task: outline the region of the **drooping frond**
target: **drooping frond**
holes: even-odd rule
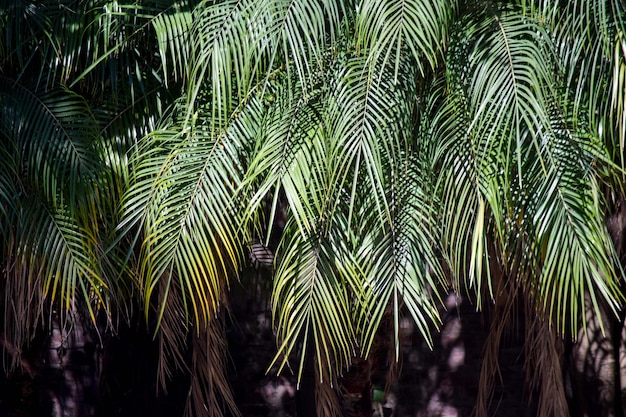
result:
[[[302,233],[312,233],[316,226],[315,221],[324,202],[319,200],[325,186],[323,182],[316,183],[316,189],[309,193],[309,177],[313,176],[313,181],[323,181],[324,172],[326,168],[325,161],[321,159],[311,159],[312,143],[322,128],[320,94],[307,97],[301,94],[291,94],[289,90],[282,88],[269,90],[271,103],[258,135],[258,141],[246,177],[249,183],[254,183],[255,187],[250,203],[250,210],[254,212],[268,195],[273,192],[270,220],[272,224],[277,208],[279,191],[283,191],[288,204]],[[315,154],[322,159],[324,155]]]
[[[99,266],[101,257],[98,239],[100,196],[97,184],[102,161],[95,145],[98,135],[96,123],[85,100],[62,87],[44,91],[30,88],[5,78],[0,78],[0,125],[3,150],[7,157],[2,178],[13,182],[11,201],[2,201],[3,207],[9,211],[2,237],[6,248],[11,274],[23,281],[20,285],[38,288],[43,297],[29,302],[38,312],[45,303],[59,302],[61,312],[68,311],[78,297],[89,307],[104,305],[109,287]],[[94,311],[90,309],[91,319],[95,320]]]
[[[550,22],[558,46],[561,70],[568,86],[573,92],[574,112],[584,114],[593,132],[603,139],[614,161],[625,169],[626,118],[626,6],[621,2],[590,1],[592,2],[573,2]],[[622,176],[616,182],[622,182]]]
[[[451,19],[456,9],[455,0],[362,0],[357,9],[356,26],[358,45],[362,47],[370,63],[384,67],[392,62],[395,69],[393,78],[397,81],[399,68],[405,55],[410,54],[423,75],[428,67],[433,68],[441,61]]]
[[[394,86],[388,68],[380,67],[379,72],[384,75],[380,79],[369,71],[364,57],[351,57],[338,67],[332,77],[331,92],[327,108],[328,128],[331,132],[332,156],[336,161],[333,174],[336,189],[350,193],[350,200],[354,202],[357,183],[364,180],[368,182],[367,192],[374,198],[375,206],[381,225],[389,222],[389,209],[386,197],[385,177],[401,157],[398,152],[406,147],[407,133],[410,128],[406,104],[403,100],[401,86]],[[411,82],[408,74],[409,80],[402,79],[402,87]],[[347,215],[352,221],[352,207]]]
[[[527,290],[536,295],[541,310],[547,313],[547,319],[552,324],[557,316],[556,329],[576,334],[586,303],[585,294],[589,294],[592,305],[598,314],[602,298],[613,309],[618,308],[614,300],[620,299],[615,268],[615,253],[606,228],[600,206],[601,194],[594,171],[596,164],[602,166],[609,159],[605,149],[598,139],[585,130],[584,126],[573,123],[569,116],[567,108],[561,108],[561,113],[553,112],[554,123],[543,139],[539,150],[549,164],[545,166],[540,165],[534,149],[524,156],[526,162],[523,171],[528,178],[526,191],[530,193],[523,210],[529,223],[524,226],[530,237],[528,244],[534,253],[536,266],[540,266],[541,271],[537,281],[532,282]]]
[[[193,34],[192,65],[189,69],[188,111],[192,110],[200,92],[207,88],[212,110],[211,119],[216,129],[223,128],[227,118],[231,111],[245,96],[250,86],[255,66],[260,57],[255,56],[252,39],[256,32],[251,20],[252,8],[251,2],[244,0],[230,0],[222,2],[204,2],[194,10],[194,27]]]
[[[22,285],[29,285],[38,281],[43,298],[33,301],[37,303],[58,302],[64,311],[69,311],[76,299],[81,298],[89,308],[92,321],[95,321],[95,314],[92,308],[101,306],[107,293],[108,287],[102,276],[99,265],[99,255],[95,236],[79,222],[66,207],[52,207],[36,197],[27,197],[20,200],[21,214],[15,220],[15,243],[9,256],[14,265],[11,274],[23,279]]]
[[[447,104],[442,105],[433,122],[438,144],[436,167],[440,173],[440,183],[443,208],[444,243],[454,275],[463,276],[467,264],[470,286],[476,285],[479,295],[482,290],[483,272],[489,274],[487,234],[491,227],[496,234],[499,248],[507,257],[506,236],[506,210],[512,178],[521,168],[519,150],[526,141],[533,141],[532,135],[540,126],[550,123],[545,108],[545,91],[540,86],[550,83],[550,62],[546,57],[539,38],[542,28],[536,28],[514,13],[493,13],[485,9],[484,15],[476,20],[460,23],[455,28],[448,54],[448,77],[451,90]]]
[[[239,165],[239,155],[242,148],[240,138],[225,131],[217,133],[211,130],[209,117],[202,113],[191,127],[178,128],[174,119],[171,129],[157,130],[146,138],[137,154],[133,182],[123,201],[126,219],[120,227],[128,231],[136,226],[143,237],[139,261],[139,273],[145,298],[146,313],[150,312],[150,305],[156,301],[161,314],[166,299],[155,300],[153,296],[160,280],[179,280],[188,313],[193,316],[193,322],[198,324],[207,323],[219,307],[219,292],[238,271],[243,258],[242,247],[241,210],[234,196],[240,185],[242,169]]]
[[[17,72],[13,75],[22,74],[27,65],[34,61],[38,66],[46,59],[41,59],[40,55],[50,51],[58,50],[58,44],[52,35],[54,21],[59,21],[59,15],[63,9],[58,6],[60,2],[40,2],[36,4],[30,1],[18,0],[9,0],[0,7],[0,50],[0,68]],[[37,71],[56,70],[52,67],[38,67]],[[46,47],[42,48],[37,46],[45,39]],[[57,8],[51,7],[52,3],[56,4]]]
[[[591,173],[596,161],[608,161],[604,151],[573,111],[567,94],[563,100],[559,74],[554,72],[553,48],[545,29],[510,10],[480,20],[480,25],[464,24],[450,46],[449,73],[452,89],[451,100],[441,108],[437,122],[442,145],[440,162],[442,194],[451,196],[444,212],[454,214],[444,221],[444,236],[454,271],[463,271],[468,264],[471,283],[477,282],[479,291],[483,274],[490,272],[489,258],[496,254],[508,270],[514,271],[518,279],[529,279],[526,290],[533,293],[541,310],[552,320],[558,316],[557,329],[574,332],[579,323],[580,306],[584,305],[583,293],[588,290],[613,301],[617,293],[610,245],[598,204],[598,189]]]
[[[295,70],[300,88],[307,90],[309,85],[317,78],[317,74],[322,68],[329,41],[337,39],[340,28],[340,20],[344,12],[342,3],[335,0],[308,1],[304,0],[267,0],[258,2],[255,9],[262,21],[266,21],[266,27],[260,36],[269,43],[270,66],[274,67],[278,63],[277,58],[290,62]],[[291,71],[289,64],[286,71]]]
[[[190,46],[187,37],[192,33],[188,30],[189,15],[194,4],[193,0],[176,2],[161,0],[149,2],[111,2],[100,0],[81,3],[83,9],[75,10],[76,4],[72,2],[64,8],[79,21],[72,25],[62,25],[56,32],[63,40],[68,39],[80,45],[67,52],[61,49],[60,54],[70,55],[71,62],[78,64],[75,68],[70,67],[63,79],[73,88],[93,91],[94,96],[103,91],[102,85],[107,83],[114,95],[120,89],[124,89],[137,99],[152,87],[155,82],[168,86],[168,81],[176,81],[181,78],[179,60],[172,58],[174,54],[181,55],[181,59],[189,55]],[[84,40],[89,38],[90,42],[85,44]]]
[[[286,233],[280,249],[281,259],[275,278],[272,300],[274,321],[277,331],[276,337],[279,343],[278,354],[274,360],[279,363],[279,371],[287,365],[290,355],[301,349],[297,377],[300,382],[306,354],[315,354],[319,375],[326,375],[331,381],[324,381],[331,384],[335,378],[350,362],[355,352],[354,337],[349,309],[350,302],[347,290],[347,286],[335,266],[335,249],[332,244],[322,233],[303,236],[292,223]],[[313,347],[314,352],[309,352],[305,349],[310,343]]]
[[[332,168],[333,160],[329,158],[328,147],[324,139],[326,135],[320,91],[316,89],[317,94],[286,94],[290,91],[280,88],[270,91],[272,101],[258,136],[259,143],[247,174],[248,181],[257,185],[256,192],[252,195],[250,209],[255,212],[267,196],[271,197],[270,218],[272,223],[282,195],[288,208],[289,225],[283,232],[276,257],[277,265],[272,296],[273,315],[278,331],[279,352],[276,358],[280,369],[287,365],[291,355],[299,350],[300,364],[297,373],[300,380],[305,356],[314,354],[321,374],[334,378],[342,367],[347,365],[354,352],[346,284],[341,272],[341,249],[329,234],[333,229],[333,211],[337,204],[337,192],[333,185]],[[316,347],[313,353],[305,348],[310,345]]]
[[[84,99],[69,91],[61,88],[47,91],[34,91],[5,78],[0,78],[0,104],[3,108],[0,127],[10,142],[12,151],[17,153],[15,159],[20,161],[20,168],[30,181],[29,187],[35,187],[53,205],[62,200],[75,209],[79,203],[85,205],[82,210],[95,203],[93,185],[100,169],[99,158],[94,142],[98,135],[96,123]],[[84,201],[88,195],[92,202]]]
[[[171,7],[160,13],[156,14],[152,22],[155,32],[157,38],[162,67],[162,71],[166,76],[164,82],[167,88],[168,82],[168,78],[171,74],[175,81],[185,80],[189,72],[187,68],[192,56],[192,50],[191,50],[193,31],[193,12],[189,6],[175,2]]]
[[[194,65],[191,69],[188,102],[193,105],[204,88],[208,89],[213,111],[212,116],[216,126],[223,126],[230,111],[244,100],[251,88],[259,83],[265,83],[274,70],[286,70],[290,79],[297,79],[299,88],[306,90],[316,77],[316,72],[321,69],[326,52],[328,39],[336,38],[340,19],[343,8],[334,1],[313,2],[307,1],[267,0],[262,1],[234,0],[221,2],[203,2],[196,9],[194,15],[194,32],[196,36],[193,49]],[[291,71],[297,73],[293,78]]]
[[[387,179],[386,188],[390,208],[391,221],[388,227],[381,227],[373,222],[361,222],[364,243],[357,256],[358,263],[365,272],[363,311],[364,317],[360,336],[362,341],[361,346],[364,355],[368,354],[377,331],[385,314],[390,311],[393,317],[393,322],[396,356],[399,356],[399,320],[403,310],[407,310],[413,319],[420,333],[428,343],[432,345],[431,328],[440,324],[439,314],[435,303],[440,300],[437,292],[445,279],[438,255],[439,230],[435,222],[437,218],[431,196],[426,193],[428,187],[423,185],[425,181],[430,181],[421,176],[426,172],[418,170],[419,165],[414,156],[407,156],[406,160],[398,161],[393,177]],[[360,209],[365,211],[362,215],[362,219],[372,218],[367,213],[375,209],[366,205]]]

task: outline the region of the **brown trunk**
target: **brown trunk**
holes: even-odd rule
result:
[[[101,369],[100,356],[96,349],[96,345],[89,332],[85,330],[84,323],[77,310],[73,309],[69,314],[71,315],[62,326],[59,319],[54,319],[48,344],[47,361],[48,368],[43,372],[48,375],[48,390],[52,406],[52,417],[87,417],[94,416],[97,398],[99,375]]]
[[[624,316],[623,305],[621,314],[617,318],[607,306],[601,304],[602,315],[598,317],[589,307],[585,313],[585,318],[588,331],[587,335],[580,333],[578,337],[578,342],[573,345],[572,358],[574,369],[574,385],[572,395],[574,399],[574,411],[581,416],[599,416],[624,417],[623,363],[626,359],[624,355]],[[622,267],[626,265],[626,201],[623,196],[611,193],[607,195],[607,199],[612,206],[612,212],[606,217],[606,224]],[[622,292],[626,289],[622,280]],[[600,324],[604,329],[604,334],[601,329]]]

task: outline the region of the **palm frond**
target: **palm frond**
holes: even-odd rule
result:
[[[147,137],[137,154],[132,184],[123,201],[124,219],[119,228],[130,231],[137,226],[143,235],[139,260],[139,272],[145,298],[146,315],[150,310],[151,303],[157,301],[159,322],[166,300],[155,300],[153,296],[160,280],[180,280],[185,305],[196,324],[207,323],[220,306],[219,292],[238,271],[243,258],[243,245],[241,227],[241,212],[234,197],[240,185],[242,169],[239,165],[239,156],[242,147],[239,138],[226,132],[215,134],[208,125],[211,118],[202,116],[197,125],[180,129],[174,124],[171,129],[157,130]]]
[[[206,1],[194,10],[194,33],[196,37],[192,46],[193,64],[189,70],[188,111],[192,111],[200,93],[205,87],[209,92],[212,111],[211,118],[217,129],[223,128],[227,117],[246,95],[252,79],[254,68],[259,58],[255,54],[252,38],[257,31],[249,19],[252,12],[252,3],[244,0],[231,0],[217,3]]]
[[[302,94],[284,95],[284,90],[277,89],[275,99],[267,114],[256,154],[250,165],[247,178],[259,185],[250,205],[255,210],[269,193],[273,192],[272,214],[277,210],[279,192],[283,194],[289,208],[288,214],[289,224],[283,233],[276,256],[277,266],[272,297],[273,316],[278,330],[279,352],[275,359],[280,370],[287,365],[292,353],[314,341],[315,353],[301,349],[298,381],[301,377],[305,355],[314,354],[321,374],[334,378],[349,361],[354,353],[354,340],[351,330],[346,278],[342,273],[342,247],[340,239],[332,237],[334,212],[337,206],[340,187],[335,187],[333,173],[333,160],[329,157],[323,120],[321,96],[318,90],[306,97]]]
[[[489,272],[490,241],[486,238],[490,226],[496,233],[495,248],[507,269],[532,282],[526,290],[531,291],[550,320],[558,316],[557,329],[574,332],[580,320],[580,306],[584,306],[583,294],[589,290],[612,303],[618,295],[611,246],[602,220],[598,189],[592,174],[595,164],[604,165],[608,159],[602,146],[590,135],[582,119],[572,110],[570,102],[559,89],[561,79],[555,74],[550,38],[541,26],[535,26],[511,9],[483,20],[478,26],[466,25],[460,31],[465,40],[451,45],[450,70],[453,91],[452,100],[441,112],[442,161],[442,194],[452,196],[446,213],[455,213],[452,218],[444,220],[444,232],[454,270],[462,271],[468,262],[472,280],[480,283],[483,271]],[[461,68],[453,66],[463,56]],[[451,120],[458,110],[463,117]]]
[[[84,10],[73,10],[76,6],[73,1],[66,9],[70,15],[77,16],[79,31],[71,24],[62,25],[56,32],[60,36],[70,40],[67,44],[74,43],[78,45],[66,53],[62,51],[76,68],[70,67],[62,80],[73,88],[78,88],[98,94],[105,83],[115,92],[122,88],[138,97],[148,90],[155,80],[167,85],[169,80],[177,80],[181,75],[178,71],[166,72],[180,67],[175,61],[172,66],[168,65],[168,50],[170,59],[174,53],[186,56],[189,50],[189,42],[182,36],[191,33],[186,30],[194,0],[175,2],[160,0],[149,2],[110,2],[98,0],[81,4]],[[91,41],[85,45],[81,44],[85,38]]]
[[[5,78],[0,78],[0,101],[4,110],[0,122],[5,136],[9,137],[16,157],[20,162],[20,168],[29,179],[29,186],[36,188],[54,206],[62,200],[73,208],[83,204],[83,210],[97,202],[94,186],[100,167],[100,160],[94,143],[98,135],[96,123],[84,99],[68,90],[60,88],[47,91],[34,91]],[[93,201],[87,202],[85,196]]]
[[[107,195],[108,213],[115,213],[120,200],[130,179],[130,173],[133,169],[129,156],[140,143],[142,138],[158,128],[159,121],[166,116],[165,111],[175,99],[168,93],[174,89],[171,85],[169,91],[164,91],[159,84],[135,99],[129,94],[118,94],[114,97],[110,97],[93,109],[94,116],[98,123],[99,137],[96,146],[101,156],[102,164],[106,167],[100,176],[101,183],[106,183]]]
[[[433,69],[443,57],[443,50],[451,20],[455,10],[454,1],[444,0],[388,0],[384,1],[376,0],[362,0],[357,8],[356,23],[356,36],[359,46],[363,48],[370,62],[384,67],[391,63],[395,66],[394,78],[397,82],[399,68],[404,55],[410,54],[423,75],[427,69],[426,62]]]
[[[540,151],[550,163],[547,167],[539,166],[534,148],[527,157],[530,164],[524,168],[525,174],[534,179],[525,181],[532,195],[525,208],[528,216],[530,237],[529,245],[536,245],[535,254],[540,260],[541,271],[538,281],[528,289],[535,293],[540,301],[542,311],[547,312],[550,324],[557,316],[556,328],[560,331],[566,330],[575,335],[586,304],[585,294],[590,294],[593,308],[599,312],[600,299],[604,299],[615,310],[618,306],[619,294],[615,252],[605,225],[601,207],[601,193],[594,174],[594,165],[606,163],[608,156],[603,146],[585,131],[583,126],[574,125],[566,119],[567,113],[557,115],[556,124],[544,139]]]
[[[39,56],[42,52],[41,48],[37,48],[40,41],[45,39],[53,49],[58,48],[52,36],[53,23],[61,9],[56,2],[42,2],[35,4],[31,1],[19,0],[6,1],[0,10],[0,36],[2,40],[0,48],[0,67],[5,71],[18,71],[10,75],[18,76],[23,73],[24,68],[28,67],[28,64],[34,61],[35,65],[41,64]],[[41,68],[37,71],[50,70],[51,68]],[[51,9],[51,3],[55,3],[57,7]]]
[[[278,353],[273,362],[278,362],[280,372],[288,363],[291,354],[302,346],[313,343],[319,375],[326,375],[331,379],[340,373],[350,362],[355,353],[354,338],[349,310],[350,302],[346,286],[335,268],[335,249],[330,242],[324,239],[323,234],[303,236],[292,222],[283,238],[279,251],[281,258],[274,280],[274,288],[272,296],[273,318],[277,332],[276,337],[279,343]],[[301,379],[306,354],[312,354],[303,349],[300,355],[297,377],[299,383]]]
[[[492,227],[495,232],[497,245],[505,258],[511,248],[507,248],[508,235],[506,217],[511,215],[506,202],[512,199],[510,192],[512,178],[520,178],[521,158],[519,151],[526,142],[534,143],[533,133],[550,123],[550,118],[545,108],[550,92],[535,87],[551,84],[551,62],[543,46],[541,27],[535,27],[513,12],[494,13],[486,9],[481,19],[461,23],[455,28],[448,55],[449,66],[448,75],[451,91],[447,104],[442,106],[433,123],[439,143],[435,165],[439,171],[443,209],[444,244],[454,274],[463,276],[467,264],[469,268],[469,283],[482,292],[483,274],[489,272],[488,248],[490,243],[485,239]]]
[[[626,96],[626,50],[625,33],[626,7],[620,2],[605,2],[596,1],[583,4],[572,4],[573,13],[564,14],[561,24],[555,27],[554,31],[559,42],[562,60],[562,68],[569,86],[575,93],[574,98],[576,105],[584,109],[592,130],[602,138],[612,155],[613,159],[624,169],[625,165],[624,154],[626,139]],[[583,32],[586,36],[581,38],[579,34]]]
[[[12,223],[3,236],[10,249],[8,259],[14,264],[13,273],[30,281],[27,285],[41,285],[40,291],[43,295],[39,303],[57,302],[66,313],[79,296],[90,309],[91,319],[95,320],[94,306],[104,305],[109,287],[99,267],[100,254],[98,237],[100,197],[97,185],[101,164],[95,144],[98,134],[95,121],[85,100],[64,88],[57,88],[45,91],[31,89],[10,79],[0,78],[0,104],[3,110],[0,120],[3,142],[3,152],[8,153],[7,168],[3,174],[13,175],[13,195],[9,205],[3,204],[5,208],[13,207],[14,211],[9,218]]]
[[[311,144],[321,128],[321,105],[319,96],[305,97],[299,94],[291,96],[285,88],[267,89],[272,104],[265,110],[267,115],[256,130],[257,147],[254,151],[246,176],[248,186],[254,185],[254,191],[251,197],[249,212],[254,213],[269,193],[274,190],[270,219],[270,230],[277,208],[279,190],[284,190],[285,196],[299,226],[303,233],[311,233],[315,227],[314,223],[321,203],[310,200],[307,188],[308,178],[311,171],[324,170],[324,160],[317,160],[322,166],[307,167],[310,158]],[[313,191],[312,196],[318,195]],[[319,188],[324,184],[317,184]]]
[[[107,295],[108,287],[99,268],[99,261],[95,236],[73,217],[67,207],[52,207],[36,198],[24,198],[20,200],[21,214],[16,220],[15,231],[15,245],[10,256],[14,264],[13,275],[23,277],[27,281],[40,283],[43,296],[38,303],[58,302],[63,311],[69,311],[77,298],[81,298],[89,309],[91,320],[95,322],[95,307],[102,306]]]
[[[340,21],[343,11],[341,2],[329,0],[316,1],[294,0],[266,0],[257,3],[256,15],[266,22],[266,32],[261,37],[269,41],[270,67],[274,65],[276,58],[282,55],[282,59],[292,62],[297,74],[298,85],[305,90],[317,77],[316,73],[321,69],[329,40],[338,38],[337,32],[340,28]]]
[[[298,87],[306,91],[314,82],[323,66],[329,40],[339,38],[341,16],[346,12],[343,5],[333,1],[312,2],[306,1],[266,0],[262,1],[234,0],[215,3],[203,2],[196,9],[194,16],[194,33],[198,35],[193,47],[194,65],[191,69],[188,102],[193,105],[201,91],[208,86],[213,112],[212,116],[217,126],[223,125],[226,115],[243,100],[255,85],[265,83],[274,71],[287,70],[288,80],[296,80]]]
[[[178,3],[174,3],[172,8],[167,9],[161,13],[157,13],[152,21],[158,43],[162,66],[162,73],[166,76],[163,81],[166,87],[168,86],[168,79],[171,73],[175,81],[184,80],[188,74],[187,65],[190,62],[192,53],[191,49],[193,32],[193,11],[186,5]]]
[[[411,127],[406,105],[402,98],[401,87],[393,85],[388,69],[383,67],[378,68],[383,76],[378,80],[368,69],[365,57],[348,57],[345,63],[339,65],[333,77],[331,93],[327,107],[327,125],[331,133],[332,157],[336,162],[334,168],[335,187],[339,190],[349,190],[351,202],[355,200],[356,185],[358,181],[365,180],[369,185],[368,191],[374,198],[380,222],[384,224],[390,222],[389,209],[386,197],[385,182],[386,169],[396,163],[398,149],[405,149],[404,141],[408,140],[407,130]],[[411,82],[403,79],[403,84]]]
[[[360,223],[365,232],[364,244],[359,250],[357,261],[365,273],[363,311],[364,322],[360,325],[362,353],[367,356],[384,315],[389,309],[393,317],[395,356],[399,357],[400,342],[399,337],[400,319],[403,309],[408,310],[422,336],[432,347],[431,328],[440,324],[439,314],[435,302],[440,299],[437,292],[444,281],[444,274],[439,260],[438,251],[439,232],[435,221],[437,217],[429,195],[425,193],[423,173],[419,169],[420,164],[413,158],[407,156],[405,160],[396,162],[399,166],[394,176],[387,181],[388,199],[391,210],[391,223],[387,228],[366,221]],[[375,208],[365,205],[362,219],[367,217],[367,212],[371,213]]]

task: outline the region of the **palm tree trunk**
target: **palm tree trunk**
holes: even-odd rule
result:
[[[623,306],[617,317],[611,323],[611,337],[613,344],[613,363],[614,391],[614,407],[616,417],[624,417],[626,413],[623,409],[626,405],[626,352],[623,348],[626,343],[626,329],[624,325],[626,318],[626,306]],[[609,194],[608,198],[613,201],[614,207],[613,212],[606,218],[606,224],[622,267],[626,266],[626,198],[619,192],[615,194]],[[626,291],[626,286],[622,279],[621,284],[622,292]]]
[[[574,344],[572,351],[575,377],[577,381],[573,396],[579,399],[578,407],[581,411],[581,416],[623,417],[623,412],[622,408],[617,408],[619,387],[620,382],[615,369],[619,369],[619,348],[616,352],[616,345],[612,329],[615,318],[611,317],[612,313],[606,311],[606,307],[602,306],[603,314],[597,317],[587,298],[585,316],[587,332],[581,329],[578,335],[578,342]]]
[[[612,322],[611,337],[613,344],[613,359],[614,397],[614,403],[615,417],[625,417],[624,406],[624,381],[622,378],[622,361],[623,351],[622,347],[624,343],[623,335],[624,333],[624,321],[626,317],[626,311],[622,310],[619,314],[618,318]]]
[[[75,305],[68,314],[70,316],[65,320],[61,320],[58,316],[52,320],[52,328],[48,342],[46,358],[47,368],[43,370],[45,381],[52,405],[52,417],[87,417],[94,416],[97,398],[100,365],[100,356],[96,348],[96,344],[89,333],[85,328],[84,321]]]

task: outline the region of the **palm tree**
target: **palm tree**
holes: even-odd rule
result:
[[[159,379],[164,386],[176,368],[189,369],[192,381],[187,415],[219,415],[237,411],[224,368],[223,318],[228,311],[228,291],[258,249],[270,249],[274,258],[272,305],[278,351],[273,364],[280,373],[292,362],[299,382],[309,363],[314,367],[319,415],[339,415],[337,396],[330,390],[356,358],[368,358],[383,320],[393,322],[390,342],[399,357],[399,319],[408,313],[427,342],[440,321],[438,308],[443,290],[470,291],[480,308],[496,309],[485,351],[477,413],[484,415],[497,371],[497,355],[502,333],[520,307],[524,308],[528,343],[529,383],[539,392],[539,415],[567,415],[558,337],[577,338],[588,313],[611,316],[623,306],[623,267],[604,220],[623,199],[624,144],[626,135],[626,8],[621,1],[497,1],[409,0],[399,1],[263,0],[114,3],[94,0],[89,2],[12,3],[1,12],[4,47],[0,51],[3,159],[9,162],[0,174],[1,235],[5,266],[5,332],[6,345],[23,347],[40,319],[58,310],[60,323],[80,303],[94,324],[100,310],[112,321],[138,304],[155,331],[160,346]]]
[[[117,241],[115,230],[119,201],[128,181],[127,152],[137,139],[151,131],[162,107],[172,101],[173,86],[166,90],[152,67],[152,50],[137,46],[145,44],[141,29],[150,20],[131,5],[116,5],[103,2],[33,2],[13,1],[0,7],[2,46],[0,50],[0,104],[2,108],[0,136],[3,164],[0,176],[2,271],[3,348],[10,353],[10,367],[37,359],[47,362],[60,374],[71,365],[71,352],[63,350],[85,345],[84,337],[97,344],[100,332],[122,318],[132,303],[132,275],[123,268],[125,254],[129,246]],[[41,358],[30,358],[19,352],[27,352],[33,338],[38,335],[50,335],[48,345],[56,350]],[[55,414],[59,415],[67,402],[53,395]],[[68,391],[75,391],[75,383],[65,377]],[[88,410],[75,409],[69,413],[88,415]],[[82,336],[82,328],[91,328],[91,336]],[[145,11],[159,12],[157,3]],[[125,39],[126,32],[135,30],[133,34]],[[156,42],[147,42],[155,48]]]

